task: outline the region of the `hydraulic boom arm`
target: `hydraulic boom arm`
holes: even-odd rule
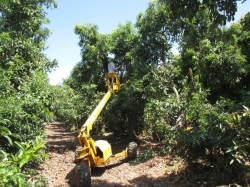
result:
[[[118,76],[116,73],[107,73],[106,75],[105,73],[106,83],[107,88],[108,86],[108,91],[95,109],[84,124],[81,128],[80,133],[79,131],[78,139],[81,146],[82,146],[87,143],[85,139],[90,138],[90,132],[92,129],[93,124],[97,118],[110,97],[114,92],[115,91],[119,91],[120,89],[120,84]],[[117,81],[115,82],[114,83],[114,78]]]
[[[105,105],[109,99],[111,95],[113,92],[113,91],[111,88],[104,96],[103,98],[95,109],[89,117],[88,119],[82,127],[80,131],[79,136],[85,135],[89,137],[90,135],[90,130],[92,130],[92,126],[94,122],[97,118]]]
[[[106,84],[108,91],[104,96],[95,109],[81,128],[78,136],[78,140],[81,146],[78,146],[75,153],[75,161],[76,165],[75,170],[76,183],[77,187],[91,187],[91,166],[95,166],[99,167],[104,166],[114,160],[125,156],[131,159],[135,159],[137,155],[137,145],[135,142],[131,142],[126,149],[119,153],[115,154],[112,153],[112,148],[108,141],[104,140],[98,140],[96,141],[91,138],[90,133],[92,129],[93,124],[109,99],[114,92],[118,92],[120,89],[120,84],[118,75],[115,73],[106,73],[105,76],[106,80]]]

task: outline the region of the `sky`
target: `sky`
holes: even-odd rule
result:
[[[45,27],[49,28],[52,32],[47,42],[48,49],[44,52],[50,60],[57,59],[59,66],[56,70],[49,74],[50,84],[55,85],[63,82],[61,81],[69,76],[71,71],[76,64],[81,60],[80,53],[80,48],[78,45],[79,40],[77,35],[74,32],[74,27],[78,24],[82,24],[91,23],[97,25],[99,33],[103,34],[107,34],[112,33],[112,31],[116,29],[119,23],[124,24],[128,21],[135,23],[137,15],[141,12],[145,12],[148,6],[149,0],[57,0],[58,6],[56,9],[49,10],[51,9],[46,10],[47,16],[50,20],[50,24]]]
[[[51,24],[45,26],[53,32],[48,39],[47,42],[48,49],[44,52],[50,60],[56,59],[58,62],[58,67],[49,74],[50,84],[55,85],[62,83],[63,79],[66,79],[75,65],[81,60],[80,53],[80,48],[78,45],[79,38],[74,32],[74,27],[78,24],[84,25],[87,23],[91,23],[98,26],[98,32],[102,34],[107,34],[112,33],[112,31],[116,29],[119,23],[124,24],[128,21],[135,23],[137,15],[141,12],[145,12],[148,6],[149,0],[56,0],[59,6],[55,9],[47,9],[46,12]],[[250,11],[250,0],[247,0],[244,4],[238,3],[238,10],[235,16],[235,21],[239,20],[241,16]]]

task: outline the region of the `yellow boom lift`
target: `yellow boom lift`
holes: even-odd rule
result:
[[[78,140],[81,146],[76,149],[76,157],[75,164],[76,162],[75,171],[76,183],[78,187],[91,187],[91,166],[104,166],[108,163],[118,158],[123,157],[127,157],[130,159],[135,159],[137,155],[137,145],[135,142],[131,142],[125,150],[121,152],[116,154],[112,154],[111,145],[105,140],[99,140],[95,141],[91,138],[90,133],[92,129],[93,124],[97,118],[110,97],[114,92],[118,92],[120,89],[120,84],[118,76],[116,73],[105,73],[106,83],[107,88],[108,86],[108,92],[104,96],[98,105],[81,128],[78,136]]]

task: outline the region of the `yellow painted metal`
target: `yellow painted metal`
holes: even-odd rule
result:
[[[108,157],[110,158],[104,162],[106,163],[103,164],[105,164],[114,160],[120,157],[127,156],[127,150],[125,150],[121,152],[111,156],[112,157]]]
[[[89,140],[89,141],[91,149],[93,150],[94,155],[98,154],[97,153],[96,146],[95,145],[95,141],[92,139]]]
[[[76,151],[78,152],[78,158],[76,159],[81,158],[85,157],[89,155],[89,148],[87,147],[80,147],[82,148],[78,148]]]
[[[119,91],[120,89],[120,83],[118,75],[115,73],[106,73],[105,75],[106,81],[106,85],[108,88],[109,89],[113,89],[115,91]]]
[[[96,166],[100,166],[98,167],[103,166],[114,160],[118,159],[116,158],[124,157],[128,155],[127,153],[127,149],[123,151],[114,155],[112,155],[106,160],[105,160],[102,158],[97,159],[97,161],[95,165]]]
[[[98,147],[102,153],[103,154],[102,156],[104,161],[106,161],[112,154],[111,146],[107,141],[103,140],[97,140],[99,141],[95,141],[96,148],[97,147]]]
[[[95,120],[96,120],[100,113],[103,108],[109,99],[111,95],[113,92],[113,91],[111,88],[105,95],[98,105],[89,117],[85,123],[82,127],[78,136],[79,143],[83,146],[82,137],[87,136],[85,137],[90,137],[90,131],[92,130],[92,126]]]
[[[128,154],[127,149],[119,153],[115,154],[115,158],[123,157],[124,156],[128,156]]]
[[[78,154],[78,158],[75,160],[79,163],[88,163],[90,167],[91,165],[102,166],[106,164],[106,163],[118,158],[118,157],[127,156],[127,150],[124,151],[115,155],[112,155],[112,151],[111,146],[107,141],[103,140],[94,141],[90,136],[90,132],[92,129],[93,124],[99,115],[105,105],[114,91],[119,91],[120,89],[120,84],[118,75],[115,73],[107,73],[106,75],[105,73],[106,83],[107,88],[108,86],[108,91],[104,96],[98,105],[95,109],[81,128],[78,136],[78,140],[80,144],[82,147],[81,147],[76,150]]]

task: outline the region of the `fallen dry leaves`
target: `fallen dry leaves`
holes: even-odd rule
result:
[[[155,156],[149,159],[139,160],[138,162],[134,163],[124,158],[115,161],[104,167],[92,167],[92,187],[167,187],[206,186],[210,186],[200,171],[197,170],[198,175],[193,176],[188,175],[189,171],[185,167],[181,159],[177,158],[172,158],[171,155],[164,155],[163,157]],[[46,133],[48,137],[47,148],[50,159],[45,161],[42,165],[39,166],[37,173],[41,174],[47,177],[49,181],[47,187],[76,187],[74,176],[74,166],[75,168],[74,160],[76,147],[79,146],[77,139],[78,133],[70,131],[70,126],[64,123],[56,122],[46,126]],[[142,139],[138,144],[139,154],[143,154],[145,150],[154,150],[159,151],[164,144],[150,139]],[[126,148],[127,143],[124,139],[115,141],[115,143],[111,143],[113,152],[114,154]]]

